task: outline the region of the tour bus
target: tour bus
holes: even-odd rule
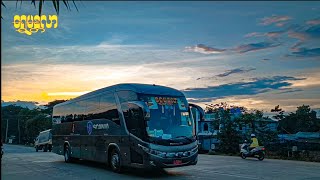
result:
[[[198,147],[195,132],[193,116],[186,99],[183,93],[175,89],[163,86],[142,84],[119,84],[103,88],[86,94],[65,102],[55,105],[53,109],[53,126],[52,131],[53,141],[53,147],[52,151],[60,155],[64,155],[65,162],[71,162],[77,159],[81,159],[106,163],[116,172],[120,172],[123,167],[148,168],[148,169],[161,168],[168,168],[192,165],[196,165],[198,158]]]

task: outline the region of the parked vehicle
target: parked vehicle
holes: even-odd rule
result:
[[[4,152],[3,151],[3,142],[1,140],[1,159],[2,157]]]
[[[53,107],[53,126],[52,130],[53,138],[53,152],[64,156],[67,163],[71,162],[75,159],[81,159],[106,163],[116,172],[120,172],[122,167],[130,167],[152,169],[157,169],[196,165],[198,158],[198,150],[197,141],[195,136],[193,116],[183,92],[165,86],[142,84],[120,84],[107,87],[86,94],[63,103],[58,104]]]
[[[242,144],[240,150],[240,155],[242,159],[246,159],[248,157],[253,157],[258,158],[261,162],[264,158],[265,156],[265,148],[262,146],[256,147],[250,150],[249,149],[250,144],[249,144],[246,142]]]
[[[44,150],[42,151],[47,152],[49,150],[50,153],[52,149],[52,138],[51,129],[48,130],[40,132],[38,136],[35,141],[35,148],[37,153],[38,151],[39,150]]]

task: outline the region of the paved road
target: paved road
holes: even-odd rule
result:
[[[288,179],[292,180],[297,179],[312,180],[320,180],[320,163],[315,163],[296,161],[274,160],[266,159],[262,162],[255,159],[249,159],[243,160],[239,157],[233,157],[206,155],[199,155],[199,161],[196,166],[192,166],[170,169],[166,169],[166,171],[161,173],[153,173],[134,170],[128,171],[122,174],[117,174],[105,168],[103,164],[96,163],[85,161],[81,161],[69,164],[64,162],[63,157],[49,152],[35,152],[35,148],[13,145],[5,145],[5,153],[2,158],[1,169],[1,175],[3,180],[24,180],[28,179],[37,180],[51,180],[64,179],[81,180],[124,179],[212,179],[224,179],[228,180],[235,179],[245,180],[256,179]]]

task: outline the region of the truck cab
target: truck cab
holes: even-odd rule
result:
[[[40,150],[44,150],[42,151],[47,152],[49,150],[50,153],[52,149],[52,138],[51,129],[47,130],[40,132],[36,139],[35,140],[35,148],[37,153]]]

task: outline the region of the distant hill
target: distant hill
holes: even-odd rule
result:
[[[17,100],[19,101],[8,101],[10,102],[1,101],[1,107],[7,106],[10,105],[14,105],[30,109],[30,110],[33,109],[38,108],[42,109],[46,109],[48,107],[41,105],[40,106],[37,102],[29,101],[23,101]]]

